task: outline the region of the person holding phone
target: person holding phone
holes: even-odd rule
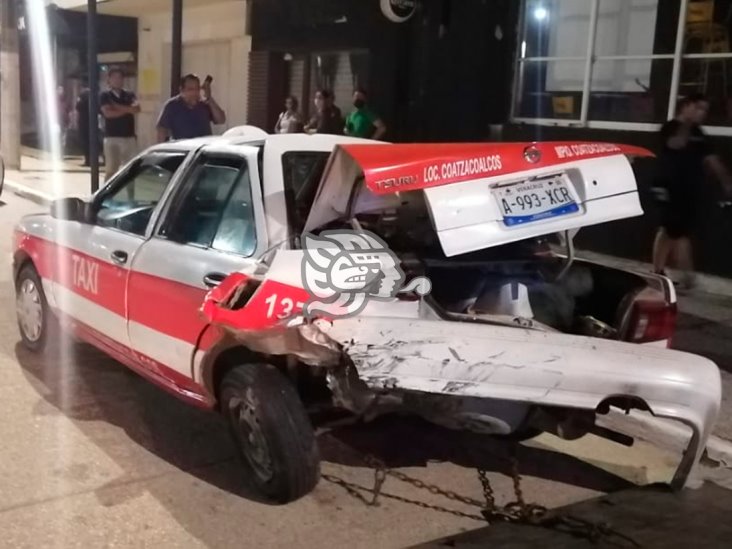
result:
[[[180,93],[166,102],[158,119],[157,126],[157,137],[159,142],[208,136],[212,134],[211,123],[219,125],[226,123],[226,114],[214,99],[212,95],[212,77],[208,76],[202,85],[199,78],[194,74],[187,74],[181,80]]]

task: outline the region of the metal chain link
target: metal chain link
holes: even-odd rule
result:
[[[503,506],[496,505],[494,492],[487,471],[479,468],[477,474],[482,486],[485,503],[477,500],[420,480],[389,468],[380,460],[372,455],[361,456],[362,461],[374,470],[374,487],[370,488],[344,480],[333,475],[323,474],[322,479],[342,487],[348,493],[368,506],[378,506],[381,497],[463,518],[468,518],[490,524],[495,521],[531,524],[581,536],[595,543],[601,537],[617,537],[626,541],[636,547],[641,547],[635,540],[613,529],[607,524],[597,523],[580,518],[566,515],[547,518],[548,508],[537,504],[527,504],[523,493],[516,445],[511,451],[511,477],[516,500]],[[387,475],[415,487],[460,503],[479,508],[482,515],[471,514],[382,491]],[[371,499],[366,498],[363,493],[372,493]]]
[[[484,521],[484,517],[430,504],[389,493],[381,491],[377,494],[374,491],[374,498],[370,501],[364,496],[362,492],[373,492],[373,489],[349,482],[335,476],[325,474],[321,477],[327,481],[342,487],[350,494],[369,506],[378,506],[377,496],[395,500],[422,508],[450,514],[462,518],[468,518],[479,521]]]
[[[477,469],[478,476],[482,486],[484,498],[486,503],[489,507],[495,507],[495,499],[491,483],[487,475],[487,471],[481,469]]]
[[[373,493],[373,505],[378,500],[386,475],[390,476],[434,495],[442,496],[448,499],[481,509],[482,518],[472,514],[470,517],[490,523],[494,520],[499,520],[517,522],[528,520],[535,520],[547,511],[542,507],[537,505],[528,506],[525,502],[521,488],[516,453],[512,457],[512,479],[515,493],[517,500],[502,507],[496,504],[494,492],[486,471],[479,469],[478,474],[483,490],[484,502],[443,489],[436,485],[426,483],[402,472],[387,468],[383,462],[372,455],[362,456],[364,463],[375,470],[375,474],[381,471],[380,481],[375,483]],[[452,510],[429,504],[430,509],[455,514]],[[400,496],[393,495],[387,496],[399,500]]]
[[[363,459],[366,464],[377,470],[383,471],[385,475],[391,476],[401,481],[412,485],[419,489],[425,490],[434,495],[439,495],[451,500],[463,503],[470,506],[483,507],[482,502],[472,498],[460,495],[455,492],[443,489],[435,485],[428,484],[420,480],[395,470],[387,468],[383,462],[371,455],[366,455]]]

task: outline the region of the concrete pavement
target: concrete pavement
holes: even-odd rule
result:
[[[67,159],[55,165],[47,158],[43,157],[40,151],[26,150],[27,154],[22,157],[20,170],[6,170],[5,179],[5,192],[16,194],[42,205],[46,205],[56,198],[67,196],[87,196],[91,194],[90,179],[90,170],[80,165],[82,160],[78,158]],[[100,185],[104,184],[104,169],[102,166],[100,177]]]
[[[18,346],[12,283],[8,269],[0,269],[0,391],[4,420],[0,426],[0,487],[0,530],[4,547],[290,547],[298,547],[404,547],[480,526],[479,522],[384,499],[379,507],[366,507],[338,486],[323,480],[312,495],[285,507],[270,507],[246,499],[231,443],[218,417],[191,409],[92,349],[72,346],[51,360],[31,355]],[[389,420],[370,426],[347,429],[320,438],[324,473],[371,487],[374,473],[359,464],[358,454],[373,452],[408,474],[478,500],[482,493],[473,467],[479,465],[489,470],[499,503],[513,499],[505,445],[492,439],[466,436],[412,422]],[[527,500],[555,507],[638,484],[669,480],[680,455],[675,449],[641,442],[629,449],[589,436],[571,443],[544,435],[525,444],[518,452]],[[0,254],[9,258],[12,226],[20,216],[41,208],[8,193],[0,210]],[[440,499],[390,478],[384,490],[406,497],[471,512],[476,510]],[[722,315],[722,306],[701,311],[708,316]],[[704,472],[719,474],[719,467]]]

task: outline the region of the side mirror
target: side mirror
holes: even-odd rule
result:
[[[83,222],[85,221],[86,213],[86,203],[79,198],[73,197],[64,197],[66,198],[55,199],[51,204],[50,212],[52,217],[56,219]]]

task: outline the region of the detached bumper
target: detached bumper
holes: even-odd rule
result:
[[[357,317],[335,321],[326,333],[342,345],[356,366],[359,376],[369,388],[382,393],[397,390],[467,397],[475,397],[558,407],[596,410],[601,403],[611,397],[634,397],[646,403],[655,416],[676,420],[691,427],[693,435],[672,483],[675,488],[683,487],[694,465],[700,458],[718,415],[721,401],[721,380],[718,366],[703,357],[666,349],[613,341],[503,327],[441,321]]]

